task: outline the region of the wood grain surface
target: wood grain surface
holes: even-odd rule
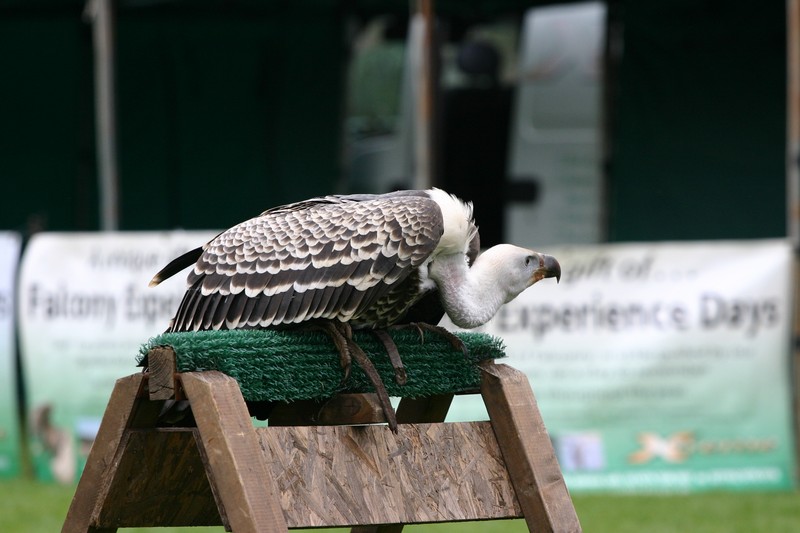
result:
[[[401,424],[396,435],[385,426],[274,427],[257,429],[268,467],[278,487],[282,507],[289,527],[347,526],[389,523],[416,523],[520,517],[521,513],[489,421],[452,424]]]

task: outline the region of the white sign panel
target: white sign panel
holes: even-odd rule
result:
[[[0,478],[15,476],[20,472],[19,435],[17,391],[15,380],[15,328],[14,317],[15,277],[20,254],[21,239],[18,234],[10,232],[0,232]]]
[[[787,241],[751,241],[612,245],[548,249],[562,264],[563,278],[558,286],[553,279],[541,282],[502,309],[484,330],[505,339],[510,364],[528,374],[571,489],[684,490],[723,488],[791,488],[794,484],[794,451],[791,408],[790,351],[792,253]],[[462,402],[453,417],[474,417],[477,405]]]
[[[522,29],[522,42],[520,48],[519,83],[515,95],[513,123],[510,133],[509,180],[523,182],[534,180],[539,184],[539,196],[534,204],[511,203],[506,207],[507,240],[521,246],[592,243],[602,240],[601,112],[602,68],[606,7],[604,2],[582,2],[565,5],[534,7],[527,11]]]
[[[153,275],[172,259],[212,238],[216,232],[119,233],[51,233],[35,235],[26,249],[21,267],[19,289],[19,320],[20,346],[29,405],[35,467],[40,478],[71,482],[79,472],[116,379],[136,372],[135,361],[139,346],[151,337],[164,331],[175,312],[185,289],[186,272],[182,272],[153,289],[148,284]]]

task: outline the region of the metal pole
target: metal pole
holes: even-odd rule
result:
[[[795,389],[800,381],[800,352],[798,340],[800,336],[800,260],[797,255],[800,250],[800,0],[787,0],[787,135],[786,158],[787,232],[795,251],[793,265],[793,336],[791,346],[792,367],[793,369],[792,384]],[[793,394],[793,403],[795,442],[795,456],[800,455],[800,396]]]
[[[786,190],[787,196],[787,233],[795,249],[800,248],[800,0],[787,0],[787,111],[788,115],[787,120],[786,178],[787,182]]]
[[[412,27],[412,40],[419,42],[414,91],[415,98],[414,107],[414,189],[426,189],[436,184],[435,170],[434,130],[436,77],[435,70],[434,29],[433,0],[415,0]]]
[[[117,230],[119,226],[119,184],[117,164],[114,86],[114,26],[112,0],[87,0],[84,12],[84,19],[92,24],[94,51],[96,139],[100,201],[100,228],[105,231]]]

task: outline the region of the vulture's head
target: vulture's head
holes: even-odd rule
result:
[[[497,286],[503,287],[507,293],[503,302],[508,303],[530,286],[539,281],[546,278],[555,278],[559,282],[561,275],[561,266],[554,257],[531,250],[509,244],[501,244],[486,250],[479,258],[483,268],[488,268],[494,272],[492,277],[496,280]]]

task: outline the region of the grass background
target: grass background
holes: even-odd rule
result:
[[[800,492],[716,492],[691,495],[650,495],[584,494],[574,495],[574,503],[584,531],[588,533],[678,533],[751,533],[756,532],[787,533],[800,531]],[[59,532],[76,487],[42,483],[25,479],[0,481],[0,532],[19,533]],[[422,533],[511,533],[527,531],[523,520],[407,526],[404,531]],[[124,529],[119,531],[163,533],[219,533],[225,530],[221,527],[204,528],[144,528]]]

